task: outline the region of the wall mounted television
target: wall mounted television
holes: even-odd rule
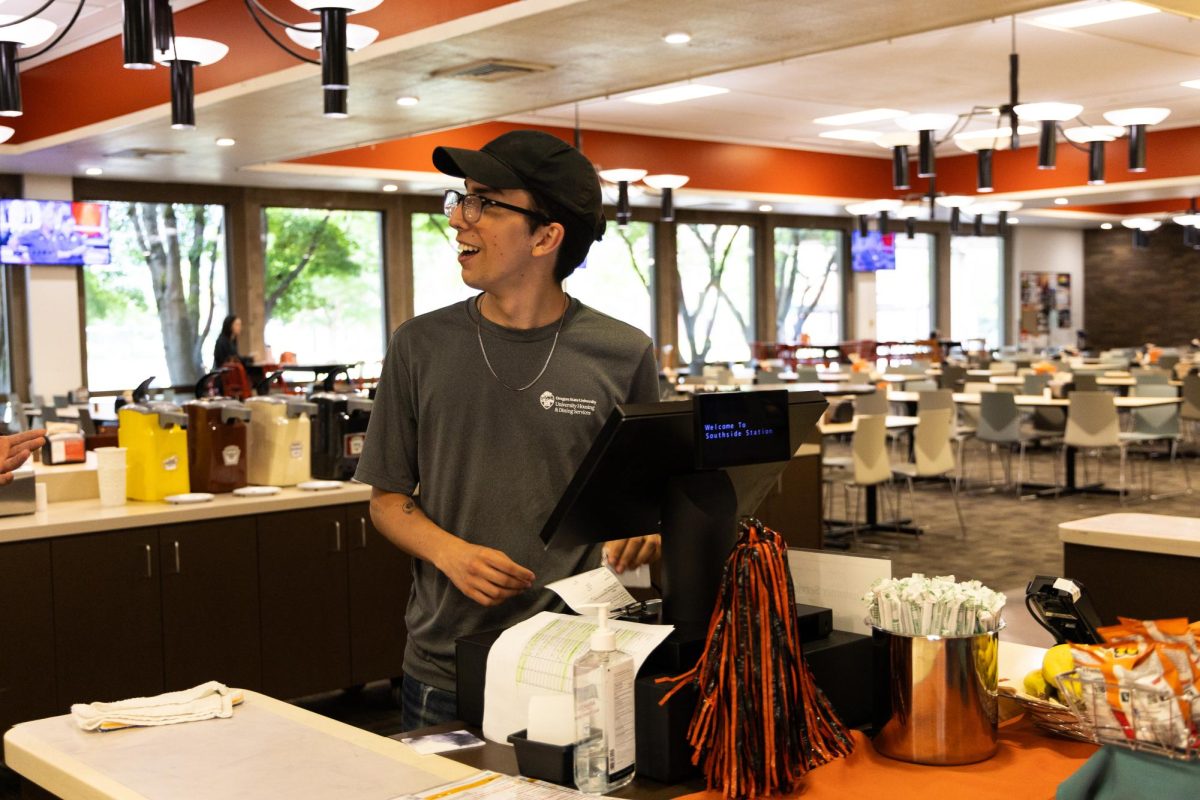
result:
[[[64,265],[107,264],[111,261],[108,209],[105,203],[15,199],[0,200],[0,264]]]
[[[895,234],[882,234],[877,231],[869,231],[865,237],[856,230],[851,232],[851,246],[852,272],[871,272],[896,269]]]

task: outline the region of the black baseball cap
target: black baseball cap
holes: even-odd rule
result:
[[[497,137],[478,150],[437,146],[433,153],[433,164],[441,172],[452,176],[472,179],[495,189],[521,189],[533,192],[551,206],[547,210],[551,217],[561,222],[560,215],[568,215],[583,226],[594,240],[601,240],[605,229],[600,183],[594,166],[580,151],[556,136],[536,130],[515,130]]]

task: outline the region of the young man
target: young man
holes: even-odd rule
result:
[[[371,505],[373,523],[391,541],[414,556],[414,583],[406,615],[408,637],[404,663],[403,726],[410,730],[455,718],[455,639],[470,632],[504,628],[558,603],[545,584],[600,565],[599,547],[544,551],[538,533],[614,405],[658,401],[657,374],[651,340],[638,330],[588,308],[566,294],[561,285],[605,231],[601,190],[593,165],[578,151],[553,135],[514,130],[475,150],[438,147],[432,159],[441,172],[465,179],[465,192],[447,191],[444,208],[456,233],[463,281],[480,292],[471,299],[409,320],[392,334],[356,479],[374,486]],[[607,543],[606,555],[621,571],[658,557],[657,535]]]

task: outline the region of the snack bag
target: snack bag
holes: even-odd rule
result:
[[[1083,712],[1097,728],[1119,731],[1124,738],[1181,748],[1188,742],[1190,724],[1183,721],[1175,691],[1165,674],[1177,672],[1169,658],[1159,658],[1156,643],[1131,641],[1113,646],[1087,645],[1072,645],[1078,678],[1083,688]],[[1103,698],[1098,691],[1088,689],[1103,684]]]

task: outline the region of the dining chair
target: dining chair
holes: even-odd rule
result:
[[[907,484],[914,520],[916,516],[914,478],[948,478],[962,538],[966,539],[966,529],[958,498],[962,474],[958,470],[958,460],[951,446],[954,416],[953,406],[947,407],[928,408],[918,411],[918,422],[914,435],[914,461],[893,465],[893,475],[904,478]]]
[[[1200,374],[1190,373],[1183,378],[1181,394],[1182,400],[1180,411],[1181,418],[1186,421],[1191,432],[1190,438],[1193,442],[1197,440],[1196,432],[1200,422]]]
[[[1081,373],[1077,372],[1072,375],[1073,392],[1095,392],[1101,390],[1097,381],[1098,376],[1091,373]]]
[[[1131,444],[1150,444],[1161,442],[1168,444],[1169,464],[1174,465],[1177,455],[1178,445],[1182,438],[1181,409],[1177,403],[1132,409],[1133,429],[1122,436]],[[1177,397],[1175,387],[1165,384],[1140,384],[1133,389],[1134,397]],[[1145,493],[1152,499],[1158,499],[1169,495],[1155,495],[1153,489],[1153,473],[1151,465],[1154,451],[1146,451],[1146,466]],[[1182,460],[1186,488],[1183,493],[1190,494],[1191,490],[1187,459]]]
[[[797,366],[794,370],[796,374],[796,382],[803,383],[815,383],[819,381],[819,373],[815,366]]]
[[[852,542],[859,544],[859,511],[863,494],[869,487],[875,487],[878,492],[893,479],[886,444],[886,416],[866,416],[858,417],[851,444],[851,469],[825,473],[824,480],[830,488],[829,499],[832,499],[834,482],[840,484],[843,491],[843,504],[851,526]],[[850,512],[849,493],[852,488],[856,491],[854,510]],[[881,491],[878,499],[882,501],[884,495]]]
[[[888,401],[886,393],[882,391],[876,391],[871,393],[856,395],[854,399],[856,416],[872,416],[879,415],[886,416],[888,412]]]
[[[905,381],[904,388],[905,391],[914,391],[918,392],[936,390],[938,386],[936,381],[927,378],[925,379]]]
[[[967,372],[966,368],[955,365],[943,364],[941,368],[941,372],[937,380],[938,387],[955,391],[959,391],[967,376]]]
[[[1120,501],[1124,503],[1128,493],[1127,471],[1129,435],[1121,432],[1113,396],[1103,391],[1075,391],[1070,395],[1067,424],[1063,440],[1063,457],[1065,462],[1068,447],[1097,454],[1098,466],[1098,480],[1101,473],[1102,463],[1100,459],[1104,451],[1114,449],[1118,451],[1119,459]]]
[[[1135,380],[1137,386],[1148,385],[1165,385],[1169,383],[1170,373],[1166,370],[1149,368],[1151,369],[1142,369],[1132,370],[1131,373]]]
[[[1021,429],[1022,414],[1016,405],[1014,395],[1000,391],[980,394],[979,421],[974,438],[988,445],[988,485],[994,485],[992,467],[992,454],[998,451],[1007,453],[1007,457],[1002,459],[1005,488],[1014,487],[1016,495],[1020,496],[1026,462],[1027,445],[1038,437]],[[1012,466],[1012,450],[1017,449],[1017,465],[1014,477]],[[1056,470],[1054,483],[1058,485]]]

